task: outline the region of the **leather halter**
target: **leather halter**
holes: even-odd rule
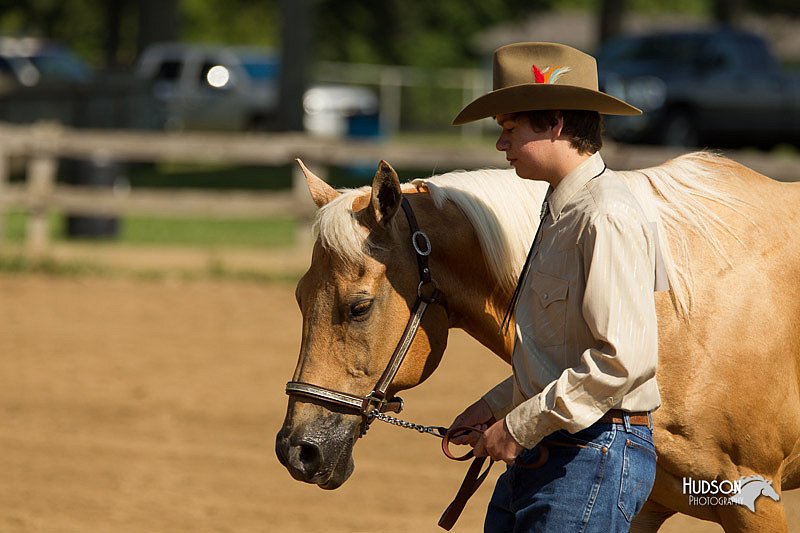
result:
[[[399,413],[403,407],[403,400],[397,397],[386,398],[387,391],[399,370],[418,330],[428,306],[435,302],[444,305],[444,296],[432,276],[428,264],[428,258],[432,249],[428,236],[420,230],[414,213],[407,199],[403,196],[401,204],[411,230],[411,241],[416,257],[420,279],[417,289],[417,298],[402,336],[383,373],[370,393],[363,397],[322,387],[308,383],[296,381],[289,381],[286,386],[287,395],[305,396],[354,411],[363,416],[361,435],[365,434],[371,422],[377,415],[388,411]]]

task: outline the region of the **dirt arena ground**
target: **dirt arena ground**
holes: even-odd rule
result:
[[[0,274],[0,532],[370,532],[439,531],[435,523],[459,485],[465,466],[444,459],[437,439],[378,424],[356,448],[356,472],[338,491],[328,492],[294,481],[273,456],[274,437],[282,422],[286,404],[283,388],[295,366],[302,323],[289,286],[213,281],[157,281],[55,277]],[[440,370],[426,385],[405,394],[407,418],[426,423],[445,424],[476,395],[505,376],[506,369],[470,338],[455,332]],[[470,503],[454,531],[478,532],[489,493],[491,479]],[[721,531],[717,527],[680,516],[669,521],[664,532]],[[800,494],[784,494],[795,532],[800,530]]]

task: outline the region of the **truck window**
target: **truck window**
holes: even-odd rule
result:
[[[740,69],[740,60],[737,56],[736,50],[731,41],[727,39],[719,38],[710,40],[708,44],[703,50],[697,64],[698,68],[706,72],[723,71],[734,71]]]
[[[748,70],[754,73],[759,72],[773,72],[779,69],[778,64],[773,55],[764,41],[756,36],[748,35],[740,35],[735,41],[736,52],[739,56],[743,69]]]
[[[181,61],[177,60],[164,60],[159,66],[153,79],[156,81],[172,83],[176,83],[180,77],[183,65]]]

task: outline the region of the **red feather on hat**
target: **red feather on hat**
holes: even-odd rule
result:
[[[536,83],[544,83],[545,81],[543,73],[539,70],[535,64],[533,64],[532,67],[532,71],[534,75],[534,78]]]

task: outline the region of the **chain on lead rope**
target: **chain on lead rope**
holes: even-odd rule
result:
[[[439,438],[443,438],[447,432],[447,428],[440,426],[427,426],[407,421],[387,415],[374,408],[369,414],[370,417],[392,425],[407,429],[411,429],[423,434],[429,434]]]

